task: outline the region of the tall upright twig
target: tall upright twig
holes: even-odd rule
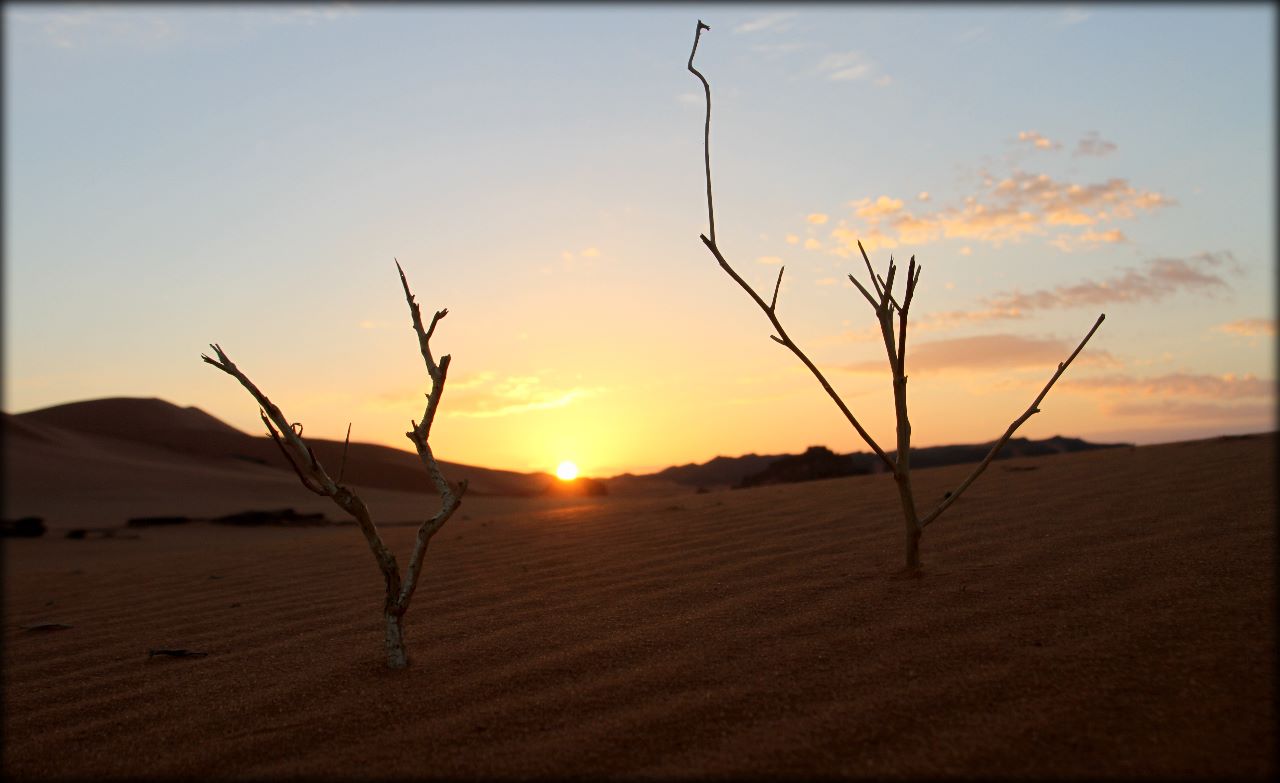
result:
[[[710,27],[699,20],[695,32],[695,37],[688,64],[688,70],[698,77],[703,84],[706,96],[706,115],[704,129],[704,154],[709,225],[709,234],[713,245],[715,240],[715,230],[711,183],[711,176],[709,150],[709,135],[711,112],[710,87],[706,79],[693,65],[693,61],[701,34],[704,29],[710,31]]]
[[[768,305],[724,258],[715,241],[712,187],[709,158],[709,134],[711,99],[709,84],[703,75],[693,67],[693,62],[701,32],[710,28],[699,20],[695,33],[695,39],[687,68],[702,81],[705,89],[707,105],[706,128],[704,135],[704,158],[706,162],[706,186],[710,237],[704,234],[700,237],[725,272],[743,289],[762,310],[777,333],[770,338],[791,350],[810,371],[846,418],[863,439],[890,470],[894,470],[894,463],[864,428],[818,368],[791,339],[776,315],[777,294],[781,281],[782,272],[780,271],[772,302]]]

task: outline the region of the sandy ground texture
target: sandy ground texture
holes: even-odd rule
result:
[[[237,529],[205,524],[139,531],[139,539],[68,540],[59,536],[4,542],[4,774],[7,779],[236,778],[688,778],[979,777],[1033,779],[1263,779],[1275,776],[1275,435],[1271,434],[998,462],[923,538],[924,576],[901,579],[900,519],[892,479],[885,475],[665,498],[611,498],[570,506],[468,503],[432,543],[428,568],[407,619],[410,670],[384,669],[380,621],[381,579],[364,542],[354,527]],[[957,465],[916,474],[921,498],[938,498],[968,471]],[[389,526],[384,535],[404,560],[415,529]],[[147,655],[157,648],[207,652],[191,659]]]

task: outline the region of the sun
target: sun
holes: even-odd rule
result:
[[[576,464],[570,461],[562,461],[556,469],[556,476],[561,480],[566,481],[570,481],[576,478],[579,474],[579,470]]]

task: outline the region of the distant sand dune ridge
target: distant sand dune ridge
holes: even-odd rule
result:
[[[11,539],[5,542],[4,774],[19,778],[108,778],[693,777],[986,776],[1030,778],[1266,778],[1274,776],[1275,434],[1011,460],[991,469],[923,539],[924,577],[899,580],[899,510],[891,477],[879,475],[694,495],[595,498],[588,502],[472,498],[433,543],[407,626],[411,669],[388,672],[381,657],[380,577],[359,534],[352,528],[242,529],[203,524],[142,530],[138,540]],[[920,498],[940,497],[968,471],[967,466],[921,470],[914,477]],[[402,559],[412,547],[413,527],[388,527],[385,538]],[[146,655],[155,648],[199,650],[208,657],[185,659]],[[41,623],[66,623],[65,630],[25,630]]]

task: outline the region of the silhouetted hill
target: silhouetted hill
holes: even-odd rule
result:
[[[839,455],[822,446],[812,446],[800,455],[788,455],[775,460],[763,470],[743,477],[734,486],[740,488],[780,483],[792,483],[870,473],[873,467],[854,458],[858,455]]]
[[[20,437],[47,440],[63,430],[93,436],[102,442],[121,441],[216,460],[241,460],[290,471],[291,467],[270,437],[249,435],[194,407],[181,407],[157,398],[106,398],[65,404],[5,417],[5,432]],[[343,482],[353,486],[434,493],[435,488],[416,453],[380,445],[352,441],[347,451]],[[531,496],[543,492],[553,477],[545,473],[519,473],[441,461],[442,470],[451,481],[469,480],[471,493]],[[326,469],[336,478],[343,463],[344,442],[310,437],[306,440]]]
[[[857,452],[839,455],[822,446],[813,446],[801,455],[762,456],[753,454],[735,458],[721,456],[701,465],[693,464],[670,468],[652,475],[691,487],[744,487],[812,480],[880,472],[887,469],[872,452]],[[1076,438],[1056,436],[1043,440],[1011,438],[997,455],[996,460],[1127,446],[1132,444],[1095,444]],[[911,449],[912,467],[925,468],[982,461],[996,441],[980,444],[951,445]],[[896,450],[888,453],[891,459],[896,459]]]
[[[212,434],[228,437],[246,437],[244,433],[195,407],[181,407],[158,398],[107,398],[63,404],[17,415],[13,418],[20,422],[34,422],[85,433],[159,445],[180,445],[197,433],[202,440]]]
[[[707,462],[700,464],[690,463],[683,465],[670,467],[656,473],[643,476],[661,479],[690,487],[734,486],[746,475],[764,470],[772,463],[789,455],[757,455],[753,453],[738,457],[718,456]]]
[[[1055,436],[1042,440],[1031,440],[1024,438],[1010,438],[995,459],[1035,456],[1110,448],[1133,445],[1128,443],[1108,444],[1095,444],[1076,438]],[[995,440],[982,444],[941,446],[911,450],[911,463],[913,467],[931,467],[981,461],[994,445]],[[896,458],[896,451],[890,453],[891,458]]]

